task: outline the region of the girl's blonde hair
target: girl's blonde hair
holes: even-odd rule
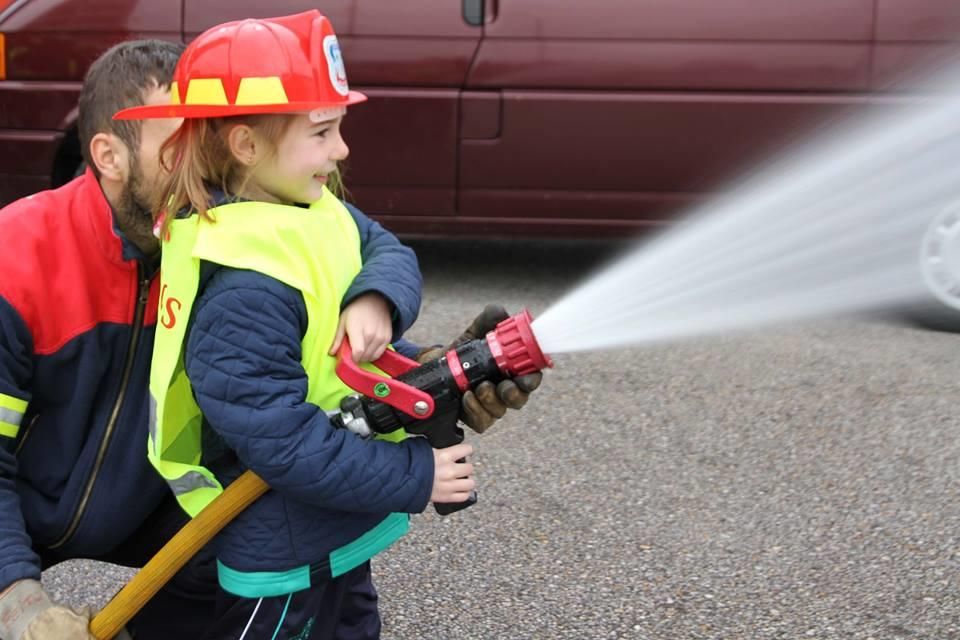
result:
[[[186,208],[210,220],[214,218],[207,212],[214,204],[209,190],[220,189],[229,199],[243,192],[254,168],[243,164],[231,152],[227,140],[230,130],[237,125],[248,125],[265,141],[273,145],[263,159],[276,152],[275,141],[284,135],[295,116],[288,114],[258,114],[217,118],[186,118],[179,129],[160,148],[160,162],[165,173],[153,208],[155,219],[163,215],[162,231],[165,230],[177,213]],[[345,192],[339,169],[329,176],[328,189],[342,200]]]

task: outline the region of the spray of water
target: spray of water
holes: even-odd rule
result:
[[[696,210],[669,231],[647,242],[559,301],[533,322],[540,347],[548,353],[608,348],[873,309],[929,297],[920,269],[920,247],[926,230],[943,207],[960,198],[960,72],[959,68],[936,75],[937,94],[900,104],[883,115],[870,113],[822,133],[812,143],[778,160],[719,199]]]

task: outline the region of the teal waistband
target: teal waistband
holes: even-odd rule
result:
[[[226,591],[237,596],[249,598],[272,597],[288,594],[306,589],[311,586],[309,564],[282,572],[242,572],[226,566],[218,560],[217,565],[220,586]]]
[[[217,561],[219,583],[224,590],[237,596],[249,598],[274,597],[306,589],[311,586],[311,567],[306,565],[282,572],[246,572],[233,569]],[[345,573],[367,561],[404,535],[409,530],[409,515],[404,513],[392,513],[376,526],[352,542],[332,552],[329,558],[329,568],[331,577],[336,577]]]
[[[409,515],[404,513],[392,513],[372,529],[368,531],[356,540],[332,552],[330,556],[330,568],[332,577],[336,577],[345,573],[365,562],[388,547],[394,542],[407,533],[409,529]]]

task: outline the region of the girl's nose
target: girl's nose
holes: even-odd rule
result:
[[[343,138],[340,138],[340,144],[337,149],[337,161],[346,160],[348,155],[350,155],[350,147],[348,147],[346,142],[343,141]]]
[[[343,138],[338,136],[338,144],[332,157],[337,161],[345,160],[349,154],[349,148],[343,139]]]

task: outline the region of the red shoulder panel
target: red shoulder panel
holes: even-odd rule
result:
[[[131,324],[138,295],[137,262],[123,260],[121,239],[113,231],[112,212],[94,176],[89,172],[58,189],[47,191],[19,200],[0,211],[0,294],[18,310],[32,333],[36,354],[49,354],[55,352],[72,339],[102,323]],[[155,277],[148,306],[147,323],[155,322],[157,286]]]

